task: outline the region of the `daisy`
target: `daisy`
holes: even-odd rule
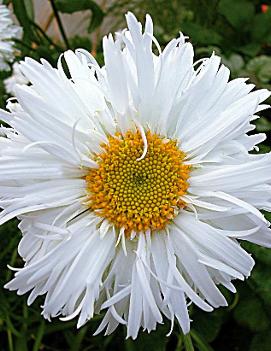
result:
[[[20,39],[22,35],[22,29],[20,26],[13,24],[13,20],[11,18],[11,13],[7,6],[2,4],[2,0],[0,0],[0,70],[4,70],[7,71],[11,69],[8,63],[14,61],[14,45],[13,38]]]
[[[15,62],[12,66],[12,75],[8,78],[4,80],[5,89],[8,94],[10,94],[14,95],[15,93],[15,88],[16,84],[27,84],[29,83],[25,76],[22,73],[20,69],[20,64],[17,62]]]
[[[21,64],[21,71],[32,84],[16,86],[16,101],[9,101],[7,107],[10,112],[1,111],[1,117],[11,128],[2,128],[0,168],[1,172],[0,188],[2,212],[0,216],[0,225],[16,216],[21,220],[19,227],[23,235],[18,250],[25,263],[24,268],[16,269],[15,277],[5,287],[20,294],[29,293],[29,306],[39,295],[44,295],[42,315],[47,319],[58,316],[64,321],[78,316],[78,327],[82,326],[96,313],[107,310],[96,333],[111,334],[120,323],[127,327],[127,337],[137,338],[140,327],[149,332],[166,318],[170,319],[173,329],[174,321],[178,321],[184,333],[188,333],[190,328],[188,308],[191,302],[207,312],[228,303],[218,287],[219,283],[235,293],[231,280],[248,278],[254,264],[252,257],[240,246],[239,239],[271,247],[269,224],[258,209],[270,210],[271,186],[271,154],[248,153],[266,137],[262,134],[246,134],[255,128],[250,122],[257,118],[256,113],[268,107],[261,103],[271,94],[266,90],[252,91],[254,87],[243,79],[229,80],[230,72],[216,55],[193,64],[193,48],[183,35],[171,41],[162,52],[153,34],[152,19],[147,15],[144,30],[132,13],[126,15],[128,28],[114,38],[111,34],[103,40],[105,65],[101,68],[89,53],[83,50],[67,51],[60,57],[56,69],[44,60],[39,63],[27,57]],[[69,72],[63,69],[64,60]]]

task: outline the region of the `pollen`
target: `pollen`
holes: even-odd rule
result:
[[[129,235],[132,231],[137,233],[149,230],[154,231],[164,229],[178,213],[180,209],[187,206],[181,197],[186,194],[188,187],[188,180],[191,166],[184,164],[185,153],[178,148],[176,140],[172,140],[150,132],[145,132],[148,146],[146,156],[140,160],[144,147],[142,137],[139,131],[129,131],[124,134],[118,133],[108,138],[108,143],[101,145],[102,152],[95,157],[99,168],[91,169],[85,178],[87,186],[88,199],[87,206],[99,216],[105,218],[119,228],[125,228],[125,234]]]

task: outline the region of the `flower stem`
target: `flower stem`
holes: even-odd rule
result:
[[[214,351],[212,347],[202,338],[193,330],[192,332],[191,330],[191,336],[194,341],[195,342],[197,347],[198,347],[200,351]]]
[[[57,9],[55,4],[54,0],[50,0],[51,5],[54,13],[54,15],[58,24],[60,32],[67,49],[71,48],[70,47],[69,42],[64,29],[62,22]]]
[[[35,30],[39,31],[42,36],[46,39],[49,44],[55,47],[58,51],[62,52],[63,49],[55,43],[53,41],[40,26],[36,23],[30,20],[31,25],[32,25],[37,29]]]
[[[183,335],[183,339],[185,347],[185,350],[188,351],[195,351],[194,348],[192,340],[190,334],[185,334],[187,335]]]

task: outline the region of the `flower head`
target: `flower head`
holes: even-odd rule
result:
[[[2,0],[0,0],[0,70],[10,70],[8,63],[14,61],[14,44],[13,39],[15,38],[20,39],[22,35],[22,29],[20,26],[13,24],[13,20],[11,18],[11,13],[7,6],[2,4]]]
[[[249,153],[266,137],[262,134],[246,134],[254,128],[251,121],[257,118],[255,114],[268,106],[261,103],[271,94],[266,90],[252,91],[254,87],[243,79],[228,80],[230,73],[215,54],[194,65],[192,45],[182,36],[172,40],[162,52],[153,34],[152,19],[147,15],[144,30],[133,14],[127,13],[128,29],[120,33],[114,40],[111,34],[103,40],[105,67],[100,67],[92,56],[84,50],[68,51],[59,59],[57,70],[44,60],[39,63],[29,58],[21,63],[21,70],[32,86],[16,85],[17,103],[8,102],[9,112],[1,111],[1,118],[12,127],[2,128],[0,168],[1,224],[18,216],[23,236],[18,251],[25,261],[25,266],[17,271],[14,278],[5,286],[22,294],[32,291],[27,299],[29,305],[40,295],[45,295],[42,315],[48,319],[62,315],[63,321],[78,316],[78,328],[101,310],[107,309],[97,333],[104,329],[108,335],[120,324],[127,325],[127,335],[135,339],[141,326],[151,332],[166,316],[173,324],[176,318],[185,334],[191,326],[187,307],[191,301],[207,312],[215,307],[224,306],[228,303],[216,285],[220,284],[235,292],[232,280],[248,277],[254,264],[252,257],[240,246],[238,238],[271,247],[270,232],[267,221],[258,209],[270,210],[271,188],[271,154]],[[62,66],[64,59],[69,70],[68,76]],[[160,54],[153,54],[153,43]]]

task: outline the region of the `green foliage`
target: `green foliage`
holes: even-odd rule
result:
[[[260,85],[263,87],[270,88],[271,76],[271,59],[270,57],[265,55],[261,55],[254,58],[249,61],[246,66],[245,69],[251,79],[255,84]]]
[[[220,45],[223,39],[222,35],[221,35],[210,28],[206,27],[202,27],[199,23],[189,22],[184,22],[182,29],[184,32],[189,34],[189,38],[190,37],[194,39],[192,40],[201,45],[208,45],[212,44],[213,45]]]
[[[254,7],[251,1],[247,0],[237,0],[239,1],[231,0],[220,0],[218,6],[218,12],[225,17],[225,18],[228,22],[230,24],[237,30],[239,30],[250,25],[254,15]]]
[[[30,40],[35,40],[35,34],[32,30],[30,24],[29,26],[30,20],[33,20],[33,5],[31,0],[13,0],[14,12],[20,24],[23,28],[24,34],[24,39],[28,42],[32,41]]]
[[[88,30],[89,34],[91,32],[100,25],[104,17],[104,14],[100,7],[99,7],[95,1],[89,0],[72,1],[68,0],[55,0],[56,6],[59,11],[65,13],[70,13],[70,14],[78,11],[89,10],[90,10],[92,14]]]
[[[195,314],[193,314],[194,324],[193,322],[193,327],[196,331],[197,333],[203,337],[205,341],[209,343],[215,340],[215,339],[219,333],[219,332],[224,321],[226,320],[227,316],[227,310],[225,309],[220,309],[211,313],[204,313],[204,312],[200,310],[196,310]]]
[[[270,323],[268,317],[260,300],[255,298],[255,296],[245,297],[241,298],[239,303],[236,308],[234,312],[234,317],[237,322],[242,325],[248,328],[253,332],[263,331],[268,329]]]
[[[250,351],[260,350],[261,351],[270,351],[270,347],[271,333],[270,331],[266,331],[268,332],[261,333],[254,336],[251,343],[249,350]]]

